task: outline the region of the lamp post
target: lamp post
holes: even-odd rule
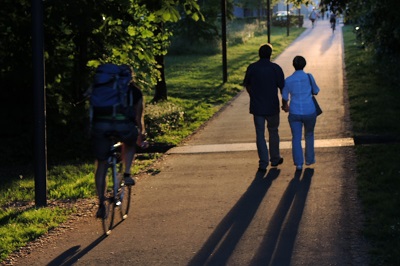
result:
[[[267,0],[267,23],[268,39],[268,43],[271,43],[270,36],[270,31],[271,27],[270,22],[270,0]]]
[[[287,36],[289,36],[290,21],[289,9],[289,5],[287,2]]]
[[[43,207],[47,205],[47,172],[46,137],[46,122],[45,93],[44,50],[43,8],[42,0],[34,0],[32,3],[32,27],[33,65],[33,85],[34,95],[33,99],[34,103],[34,128],[35,132],[34,137],[34,157],[35,187],[35,203],[37,207]]]
[[[221,0],[221,23],[222,31],[221,29],[222,35],[222,49],[223,77],[223,83],[226,83],[227,81],[227,45],[226,26],[226,0]]]

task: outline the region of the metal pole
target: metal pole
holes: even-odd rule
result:
[[[42,207],[47,205],[47,172],[46,137],[46,118],[45,97],[44,46],[43,14],[43,5],[42,0],[32,0],[32,27],[33,67],[34,115],[34,161],[35,183],[35,202],[37,207]]]
[[[271,43],[271,35],[270,37],[271,33],[270,35],[271,28],[270,21],[270,0],[267,0],[267,23],[268,39],[268,43]]]
[[[289,4],[287,4],[287,36],[289,36],[290,27],[290,23],[289,8]]]
[[[221,14],[222,40],[222,49],[223,77],[223,83],[226,83],[227,81],[228,74],[227,73],[227,42],[226,23],[226,0],[221,0]]]

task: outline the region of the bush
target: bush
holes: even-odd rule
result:
[[[153,141],[156,136],[165,135],[170,131],[181,127],[184,120],[184,113],[180,107],[171,102],[159,102],[156,104],[150,104],[146,105],[145,118],[146,130],[148,133],[148,139]]]

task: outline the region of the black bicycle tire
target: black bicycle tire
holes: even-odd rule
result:
[[[105,214],[102,220],[102,224],[104,233],[106,235],[110,235],[111,231],[113,227],[114,217],[114,210],[115,206],[113,198],[108,198],[104,201],[105,209]]]
[[[128,217],[129,209],[130,211],[131,199],[131,186],[127,186],[123,185],[121,188],[121,200],[120,211],[121,219],[124,220]]]

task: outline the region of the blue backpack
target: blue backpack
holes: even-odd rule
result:
[[[126,65],[107,64],[103,64],[97,67],[94,77],[94,81],[91,88],[90,97],[90,115],[91,119],[98,117],[108,117],[115,118],[119,113],[129,119],[133,119],[133,109],[132,102],[133,104],[132,94],[130,90],[129,85],[132,79],[132,73],[130,67]]]

